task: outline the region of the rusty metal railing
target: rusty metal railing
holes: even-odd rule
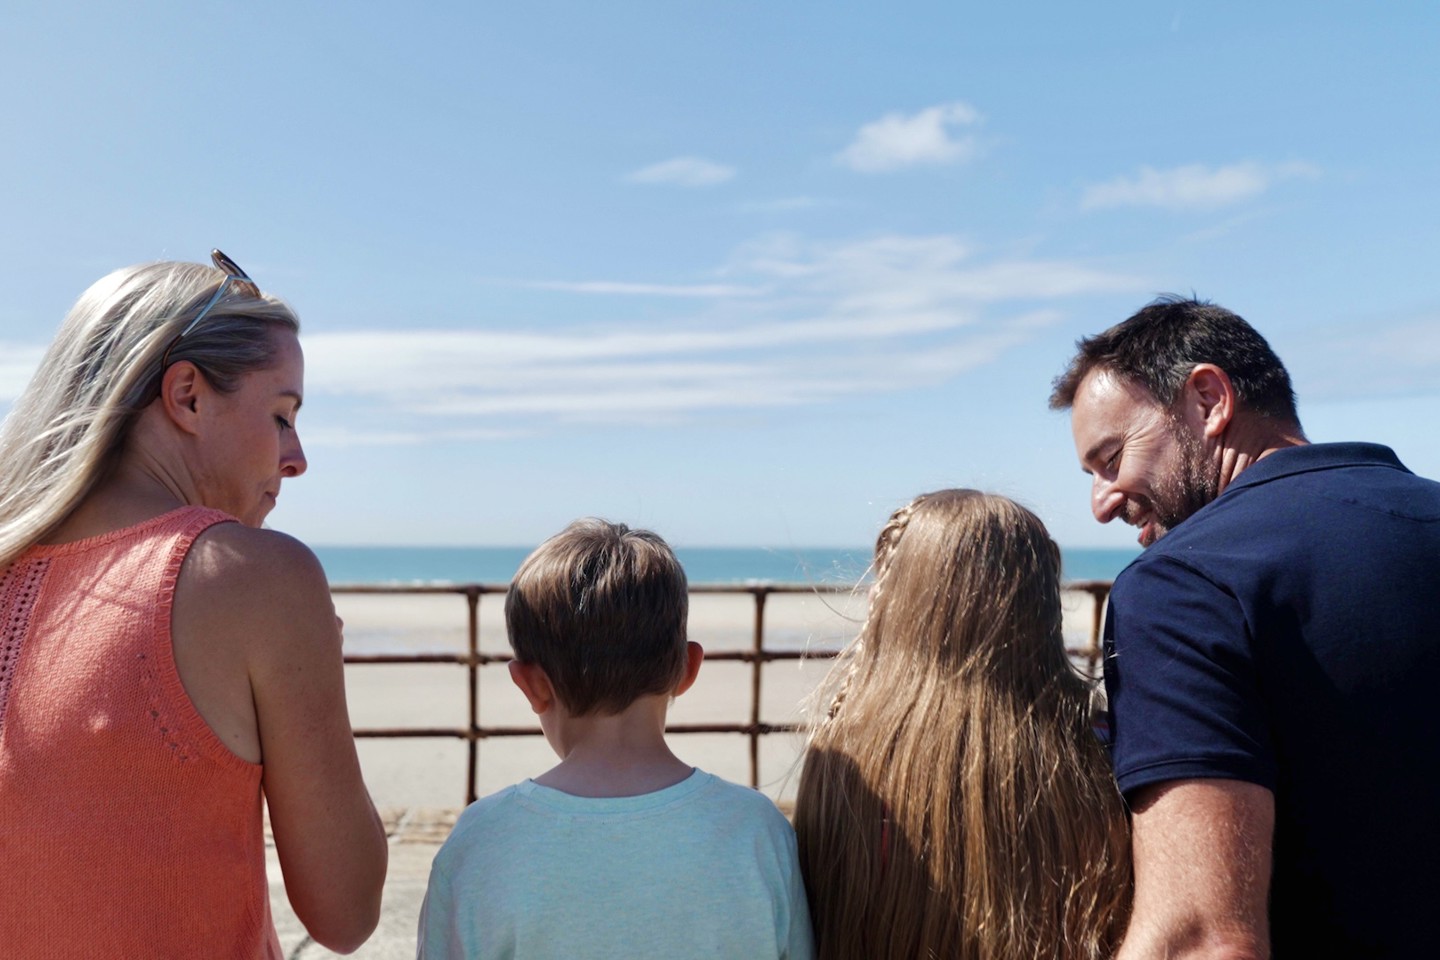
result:
[[[472,583],[449,585],[332,585],[332,594],[375,595],[455,595],[465,598],[468,617],[465,653],[345,654],[346,664],[421,664],[452,663],[466,667],[468,690],[468,715],[465,727],[399,727],[354,729],[356,738],[456,738],[467,742],[466,804],[477,800],[478,745],[484,739],[544,735],[539,726],[484,726],[480,724],[479,670],[487,666],[506,663],[513,659],[509,653],[485,653],[480,650],[479,609],[482,596],[505,593],[509,585]],[[753,598],[754,614],[750,649],[706,651],[705,660],[750,663],[751,699],[747,723],[695,723],[666,725],[669,734],[739,733],[749,737],[750,786],[759,786],[759,746],[762,735],[796,731],[796,723],[765,723],[760,716],[763,667],[769,662],[835,658],[838,649],[773,650],[765,646],[765,602],[770,595],[817,595],[850,593],[854,586],[835,584],[790,584],[764,583],[743,585],[695,584],[689,588],[691,594],[749,595]],[[1102,611],[1110,589],[1110,581],[1077,581],[1064,585],[1067,591],[1087,594],[1091,598],[1092,615],[1087,644],[1066,651],[1092,677],[1098,676]]]

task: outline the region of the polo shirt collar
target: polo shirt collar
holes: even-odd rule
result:
[[[1359,442],[1305,444],[1278,450],[1245,469],[1226,489],[1227,494],[1234,489],[1263,483],[1283,477],[1315,471],[1354,466],[1383,466],[1409,472],[1390,447],[1378,444]]]

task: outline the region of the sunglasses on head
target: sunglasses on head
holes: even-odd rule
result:
[[[168,358],[175,345],[196,328],[221,299],[229,288],[233,285],[247,294],[257,298],[261,296],[258,286],[234,261],[218,249],[212,249],[211,258],[214,266],[226,275],[212,296],[184,329],[168,345],[162,357],[161,369],[168,367]]]

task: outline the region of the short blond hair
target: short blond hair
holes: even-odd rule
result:
[[[643,695],[672,693],[683,677],[687,661],[686,626],[689,590],[684,572],[670,547],[657,534],[594,518],[575,521],[542,544],[522,563],[506,594],[505,613],[509,640],[517,659],[543,668],[561,704],[574,715],[619,713]]]

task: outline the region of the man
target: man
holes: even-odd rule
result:
[[[1199,301],[1164,297],[1102,334],[1085,339],[1051,395],[1051,408],[1070,408],[1077,455],[1092,480],[1092,510],[1102,524],[1118,517],[1137,528],[1146,551],[1116,579],[1105,626],[1105,670],[1117,781],[1132,810],[1136,900],[1121,957],[1270,956],[1419,957],[1435,951],[1430,913],[1440,895],[1440,663],[1440,484],[1411,475],[1388,448],[1369,443],[1308,444],[1301,429],[1288,374],[1265,340],[1236,314]]]

